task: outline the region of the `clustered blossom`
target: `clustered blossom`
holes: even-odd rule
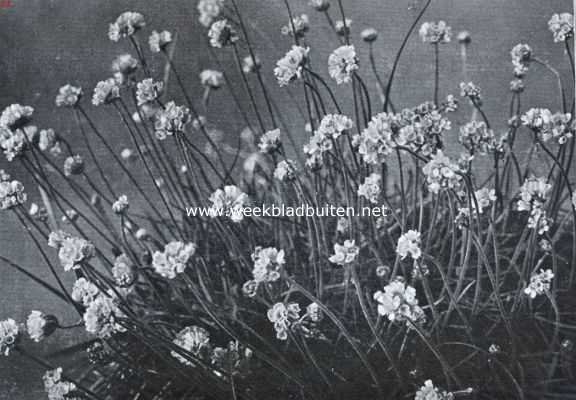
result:
[[[528,221],[528,227],[532,229],[537,229],[540,236],[549,230],[549,221],[546,215],[545,204],[552,186],[551,184],[547,183],[545,177],[537,178],[531,175],[524,183],[520,189],[520,199],[518,200],[517,207],[518,211],[529,211],[530,215]]]
[[[29,144],[34,142],[38,129],[34,126],[25,126],[12,130],[4,126],[0,125],[0,145],[8,161],[11,161],[22,154],[29,146]]]
[[[158,53],[166,48],[172,41],[172,34],[168,31],[158,32],[154,30],[149,38],[149,44],[150,50],[154,53]]]
[[[118,197],[118,198],[112,205],[112,209],[115,214],[124,214],[128,208],[129,204],[128,199],[126,195],[122,195]]]
[[[281,28],[281,34],[288,36],[294,36],[298,38],[304,37],[306,33],[309,29],[309,17],[305,14],[298,16],[294,16],[286,25]]]
[[[0,117],[0,126],[5,128],[16,129],[21,127],[27,124],[31,119],[34,109],[29,106],[23,106],[19,104],[12,104],[4,109]]]
[[[105,80],[98,82],[94,90],[92,100],[92,105],[97,106],[104,104],[108,104],[117,99],[120,98],[120,87],[117,80],[113,78],[109,78]]]
[[[343,245],[336,243],[334,245],[334,250],[335,254],[329,257],[329,262],[343,266],[351,263],[358,257],[360,249],[356,245],[354,240],[345,240]]]
[[[209,88],[213,89],[217,89],[221,87],[223,83],[224,77],[223,73],[219,71],[213,70],[204,70],[200,73],[199,77],[202,85]]]
[[[471,155],[478,154],[484,155],[488,154],[494,150],[496,146],[496,140],[493,131],[482,121],[471,121],[460,128],[459,141],[463,146]]]
[[[28,334],[33,341],[39,342],[46,337],[53,333],[58,326],[58,321],[54,316],[50,315],[46,315],[39,311],[33,310],[29,315],[26,322],[26,326]]]
[[[73,383],[62,378],[62,367],[55,368],[57,369],[47,371],[43,376],[44,389],[47,394],[49,400],[58,400],[73,399],[78,387]]]
[[[198,326],[188,326],[181,330],[173,341],[174,344],[198,358],[210,351],[210,336],[207,330]],[[184,356],[173,350],[171,355],[185,365],[190,366],[194,366],[194,363]]]
[[[101,293],[97,286],[83,277],[77,279],[73,286],[71,296],[74,301],[79,303],[85,306],[87,306]]]
[[[545,294],[549,292],[551,286],[551,282],[554,277],[554,274],[551,269],[543,270],[542,269],[537,273],[532,274],[529,285],[525,288],[524,293],[533,299],[539,295]]]
[[[460,93],[461,97],[467,97],[471,102],[477,106],[479,106],[482,104],[482,100],[481,91],[480,87],[476,85],[472,82],[460,82]]]
[[[81,88],[73,86],[68,83],[60,88],[55,100],[56,106],[61,107],[73,107],[77,105],[83,93]]]
[[[281,269],[285,263],[285,255],[284,250],[279,250],[273,247],[264,248],[257,246],[251,256],[254,263],[254,265],[252,272],[253,276],[253,280],[246,282],[243,287],[243,291],[247,296],[252,297],[256,294],[258,287],[261,283],[277,281],[280,277],[280,273]]]
[[[378,313],[383,316],[394,322],[410,321],[416,323],[423,321],[426,318],[424,312],[418,304],[415,288],[406,284],[402,278],[397,278],[384,287],[384,291],[378,291],[373,295],[378,304]]]
[[[115,299],[114,298],[104,294],[99,294],[88,306],[83,317],[86,331],[101,338],[110,338],[114,333],[121,332],[125,332],[125,328],[120,324],[118,323],[118,319],[124,316],[120,309],[118,307]]]
[[[338,114],[326,114],[322,119],[317,130],[318,134],[324,137],[332,139],[337,139],[341,135],[352,129],[354,125],[353,121],[348,117],[344,115]]]
[[[65,271],[79,268],[82,263],[87,261],[93,257],[95,253],[94,245],[85,239],[74,237],[62,231],[57,231],[55,232],[51,232],[48,239],[48,246],[58,249],[58,256],[61,264]]]
[[[274,73],[280,86],[285,86],[296,79],[300,79],[302,75],[302,72],[308,58],[309,48],[293,45],[291,49],[282,58],[277,61]]]
[[[280,149],[281,145],[281,141],[280,139],[281,133],[279,128],[273,130],[265,132],[260,138],[258,146],[261,153],[266,153],[270,154]]]
[[[125,254],[121,254],[121,255],[115,258],[114,264],[112,268],[112,275],[117,286],[122,287],[127,287],[133,284],[136,278],[133,266],[129,258]]]
[[[274,178],[282,182],[291,180],[296,177],[297,169],[297,164],[292,160],[283,160],[278,163],[274,171]]]
[[[237,341],[229,341],[227,348],[217,347],[214,348],[211,355],[211,363],[222,370],[231,372],[232,374],[237,373],[248,368],[251,359],[253,355],[252,350],[244,346]]]
[[[6,210],[14,208],[21,205],[25,203],[27,199],[27,195],[24,191],[24,187],[22,183],[16,180],[0,181],[0,210]]]
[[[330,5],[330,2],[327,0],[310,0],[309,4],[318,11],[323,12],[329,9]]]
[[[439,388],[435,387],[432,380],[426,380],[423,385],[416,393],[414,400],[453,400],[454,396],[452,393],[440,390]]]
[[[419,231],[414,230],[410,230],[399,237],[398,241],[396,251],[399,256],[404,259],[409,255],[415,260],[419,259],[422,254],[420,247],[421,239],[421,235]]]
[[[323,164],[323,154],[333,148],[333,141],[348,131],[353,127],[353,122],[349,117],[338,114],[328,114],[322,119],[318,128],[307,144],[304,146],[303,151],[307,156],[306,165],[311,168],[317,168]]]
[[[570,13],[562,13],[560,14],[554,14],[551,18],[548,23],[549,30],[553,33],[555,43],[556,42],[563,42],[572,37],[574,32],[574,16]]]
[[[243,218],[243,209],[249,200],[248,195],[241,191],[238,187],[231,185],[227,185],[222,189],[218,189],[211,195],[209,199],[212,204],[210,208],[210,216],[214,218],[215,217],[224,215],[230,217],[233,222],[240,222]]]
[[[554,114],[548,109],[540,108],[532,108],[523,115],[521,117],[522,124],[530,129],[538,135],[539,139],[545,142],[551,139],[557,140],[559,144],[565,144],[573,135],[573,128],[570,123],[571,119],[571,114],[558,112]]]
[[[188,262],[194,254],[196,250],[196,245],[193,243],[185,243],[178,241],[173,241],[165,245],[164,251],[155,251],[153,255],[152,264],[155,272],[168,279],[174,279],[177,274],[184,272]]]
[[[300,319],[300,306],[296,303],[291,303],[287,304],[281,303],[276,303],[268,310],[267,315],[269,321],[273,323],[276,334],[276,338],[280,340],[287,340],[288,336],[288,331],[292,325]]]
[[[243,72],[247,74],[256,72],[261,67],[261,63],[258,57],[257,56],[247,55],[243,60],[242,64],[242,68]]]
[[[136,96],[137,100],[138,106],[141,106],[145,104],[150,103],[158,99],[162,92],[164,84],[160,81],[155,81],[151,78],[147,78],[137,84]]]
[[[364,183],[359,186],[357,191],[358,195],[363,197],[372,203],[376,204],[381,191],[380,183],[381,181],[381,174],[373,173],[365,179]]]
[[[514,69],[515,76],[520,77],[524,76],[528,70],[529,64],[532,58],[532,49],[529,45],[525,44],[518,44],[512,48],[511,53],[511,58]]]
[[[127,11],[121,14],[114,23],[110,24],[109,29],[108,35],[110,40],[115,42],[119,41],[119,39],[131,36],[139,30],[145,26],[145,22],[144,17],[140,13]]]
[[[183,106],[178,106],[172,101],[165,105],[165,108],[159,110],[155,117],[155,122],[154,124],[156,137],[160,140],[164,140],[167,136],[171,136],[185,131],[185,126],[190,122],[190,113],[189,109]]]
[[[210,41],[211,46],[217,48],[221,48],[236,43],[239,39],[238,35],[228,20],[224,19],[215,22],[211,24],[208,34]]]
[[[349,83],[352,78],[352,73],[359,68],[358,63],[358,58],[354,46],[350,45],[345,45],[339,47],[332,52],[328,59],[328,67],[329,75],[335,80],[337,84]]]
[[[463,178],[458,174],[460,171],[458,164],[451,161],[449,157],[445,156],[440,149],[436,154],[432,156],[431,160],[423,166],[423,172],[426,177],[429,190],[433,193],[438,194],[443,189],[458,189]]]
[[[7,356],[9,355],[11,350],[16,344],[19,337],[19,328],[17,323],[12,319],[7,319],[0,322],[0,354]]]
[[[221,12],[224,5],[224,0],[200,0],[198,3],[197,8],[199,12],[199,21],[204,27],[209,27],[216,18],[218,18]]]
[[[450,42],[452,33],[451,32],[451,27],[448,26],[445,21],[440,21],[436,22],[426,22],[421,25],[419,32],[419,34],[423,42],[428,43],[435,44],[442,43],[446,43]]]
[[[63,168],[65,176],[78,175],[83,174],[85,165],[83,159],[80,155],[74,155],[68,157],[65,159]]]
[[[352,20],[348,18],[343,19],[345,20],[337,20],[334,24],[334,28],[336,32],[339,36],[348,36],[350,33],[351,26],[352,24]]]
[[[132,55],[128,54],[124,54],[115,58],[112,64],[112,71],[117,82],[120,83],[124,83],[126,77],[128,77],[136,72],[138,68],[138,62]]]
[[[39,132],[38,148],[42,151],[49,151],[52,155],[56,156],[61,153],[61,149],[60,142],[58,136],[53,129],[44,129]]]

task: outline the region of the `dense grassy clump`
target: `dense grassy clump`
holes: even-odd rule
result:
[[[379,76],[372,51],[379,32],[366,28],[355,45],[342,1],[313,0],[311,12],[323,13],[341,45],[331,53],[325,68],[306,44],[309,18],[292,14],[289,1],[284,2],[289,22],[281,31],[293,42],[274,70],[277,83],[266,80],[241,8],[236,0],[201,0],[198,7],[210,52],[233,52],[242,78],[242,93],[233,91],[225,72],[206,70],[199,75],[206,92],[199,100],[189,95],[173,57],[174,39],[170,31],[153,32],[144,47],[145,18],[137,12],[125,12],[110,26],[109,39],[132,45],[133,53],[114,60],[114,76],[97,84],[91,104],[115,113],[134,146],[118,153],[92,115],[81,87],[61,86],[55,102],[85,139],[82,149],[73,149],[64,136],[35,126],[32,108],[13,103],[0,115],[0,144],[8,160],[19,164],[35,184],[26,188],[3,171],[0,181],[0,208],[20,221],[40,255],[39,264],[53,272],[54,283],[42,281],[16,261],[0,256],[2,263],[23,273],[66,302],[79,317],[73,325],[63,326],[57,317],[34,310],[22,324],[9,318],[0,322],[0,350],[9,357],[29,357],[47,371],[43,380],[50,399],[335,399],[513,399],[576,398],[574,377],[576,197],[573,186],[574,102],[564,90],[563,81],[575,82],[535,55],[529,45],[520,44],[511,49],[513,76],[508,131],[496,135],[483,109],[481,88],[471,82],[461,83],[459,96],[439,97],[438,67],[441,49],[453,36],[445,21],[421,23],[430,2],[425,2],[406,34],[388,76]],[[407,108],[394,102],[393,79],[405,45],[417,35],[433,49],[435,68],[433,99]],[[211,93],[223,85],[239,108],[247,129],[236,137],[222,141],[215,126],[204,117]],[[555,113],[521,103],[525,77],[534,67],[555,75],[562,109]],[[45,357],[33,353],[28,342],[54,339],[62,329],[76,329],[83,342]],[[556,13],[548,24],[554,40],[566,53],[572,67],[573,15]],[[259,216],[250,207],[262,205],[325,209],[303,215]],[[290,91],[303,112],[287,116],[270,89],[274,83]],[[120,188],[104,173],[112,163],[125,174],[131,187]],[[452,155],[444,146],[448,132],[457,132],[460,154]],[[469,113],[469,123],[454,127],[450,115],[460,107]],[[516,135],[530,136],[529,152],[515,151]],[[152,56],[166,64],[161,78],[150,65]],[[349,102],[333,94],[335,85],[349,89]],[[456,38],[463,51],[470,44],[469,34],[462,32]],[[77,282],[71,288],[61,280],[62,274],[74,274]],[[355,46],[369,47],[369,58],[361,61]],[[302,131],[293,133],[286,121],[301,120]],[[371,73],[363,77],[358,66],[365,61]],[[478,165],[490,165],[489,172],[477,173]],[[40,201],[28,201],[37,187]],[[105,146],[105,155],[95,153],[95,146]],[[168,79],[173,80],[174,93],[168,93]]]

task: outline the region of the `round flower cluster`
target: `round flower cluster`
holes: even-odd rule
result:
[[[496,194],[494,189],[483,188],[478,190],[474,194],[475,202],[473,198],[471,201],[471,207],[462,207],[458,209],[458,214],[456,215],[455,222],[459,228],[469,227],[470,217],[474,218],[479,215],[483,214],[484,210],[490,206],[497,199]],[[469,210],[474,210],[473,215]]]
[[[385,162],[387,157],[393,152],[397,145],[396,141],[399,137],[398,131],[401,126],[401,120],[397,115],[383,112],[373,116],[367,127],[362,131],[360,135],[355,135],[353,139],[354,143],[358,148],[358,152],[366,163],[371,164],[380,164]]]
[[[44,388],[48,396],[48,400],[55,400],[74,399],[76,394],[77,388],[75,384],[62,378],[62,367],[55,368],[57,369],[47,371],[43,376]]]
[[[115,258],[114,264],[112,268],[112,275],[117,286],[122,287],[128,287],[133,284],[136,278],[136,275],[134,271],[134,268],[129,258],[124,254],[123,254]]]
[[[360,249],[356,245],[354,240],[345,240],[343,245],[337,244],[339,243],[334,244],[334,250],[335,254],[329,257],[329,262],[339,265],[344,266],[351,263],[358,257]]]
[[[274,171],[274,178],[282,182],[287,181],[293,180],[296,176],[297,171],[297,167],[296,163],[292,160],[283,160],[278,163]]]
[[[459,141],[470,154],[472,156],[476,154],[487,155],[495,149],[496,145],[496,140],[493,131],[487,127],[486,123],[482,121],[471,121],[460,128]]]
[[[261,63],[258,57],[257,56],[247,55],[243,60],[242,65],[242,69],[245,74],[253,73],[257,72],[260,68],[261,67]]]
[[[28,123],[31,119],[34,109],[29,106],[23,106],[19,104],[12,104],[4,109],[0,117],[0,126],[11,129],[16,129],[20,128]]]
[[[304,37],[306,33],[309,29],[309,17],[305,14],[298,16],[294,16],[286,25],[281,28],[281,34],[288,36],[295,36],[296,38],[300,38]]]
[[[38,147],[42,152],[49,151],[52,155],[56,156],[60,155],[62,150],[60,145],[60,141],[58,136],[53,129],[42,129],[39,134]]]
[[[154,124],[156,137],[160,140],[164,140],[167,136],[171,136],[179,133],[183,133],[186,125],[190,120],[190,114],[189,109],[183,106],[178,106],[172,101],[167,103],[163,109],[159,110],[155,117],[155,121]]]
[[[121,14],[114,23],[110,24],[109,29],[108,35],[110,40],[116,42],[123,38],[131,36],[139,30],[145,26],[145,22],[144,18],[140,13],[127,11]]]
[[[547,199],[552,186],[551,184],[547,183],[545,177],[537,178],[531,175],[524,183],[520,189],[520,199],[518,200],[517,207],[518,211],[529,211],[530,215],[528,221],[528,227],[532,229],[537,229],[540,236],[549,230],[549,221],[546,215],[546,210],[544,209],[544,205]]]
[[[511,52],[511,56],[512,64],[514,68],[514,75],[519,78],[523,77],[527,73],[530,61],[532,60],[532,49],[529,45],[525,44],[518,44],[512,48]]]
[[[120,324],[118,322],[118,318],[120,318],[124,315],[118,307],[116,300],[111,296],[104,294],[99,294],[94,300],[89,303],[83,317],[86,331],[101,338],[110,338],[114,333],[121,332],[125,332],[126,329]]]
[[[345,83],[349,83],[351,80],[352,73],[358,69],[358,58],[356,54],[355,47],[351,45],[345,45],[339,47],[332,52],[328,59],[328,67],[329,75],[335,80],[338,85]]]
[[[71,296],[74,301],[79,303],[87,307],[100,293],[100,291],[97,286],[83,277],[81,277],[75,281],[72,291]]]
[[[414,230],[410,230],[405,233],[401,235],[398,241],[396,251],[399,256],[404,260],[409,254],[412,259],[416,260],[420,258],[422,254],[420,247],[421,239],[421,235],[419,231]]]
[[[571,119],[571,114],[558,112],[554,114],[548,109],[540,108],[532,108],[523,115],[521,117],[522,124],[530,129],[538,135],[539,139],[545,142],[551,139],[557,140],[559,144],[565,144],[573,135],[573,128],[570,123]]]
[[[48,239],[48,246],[58,249],[58,256],[61,264],[65,271],[79,268],[82,263],[87,261],[93,257],[95,253],[94,245],[84,239],[72,236],[62,231],[57,231],[55,232],[51,232]]]
[[[152,265],[156,273],[168,279],[174,279],[177,274],[184,272],[185,269],[189,260],[194,254],[196,250],[196,245],[193,243],[185,243],[178,241],[173,241],[165,245],[163,252],[155,251],[153,255]]]
[[[208,34],[210,41],[211,46],[217,48],[221,48],[236,43],[239,39],[238,35],[228,20],[224,19],[215,22],[211,24]]]
[[[122,195],[118,197],[118,198],[112,205],[112,209],[115,214],[124,214],[128,208],[129,204],[128,199],[126,195]]]
[[[138,106],[141,106],[145,104],[150,103],[158,99],[162,92],[163,88],[163,82],[159,81],[155,81],[151,78],[147,78],[137,84],[136,96],[137,100]]]
[[[238,187],[231,185],[227,185],[222,189],[218,189],[211,195],[209,199],[212,204],[210,208],[210,215],[212,218],[224,215],[230,217],[233,222],[240,222],[243,218],[243,214],[242,210],[249,200],[248,195],[241,191]]]
[[[138,62],[132,55],[128,54],[124,54],[115,58],[112,64],[112,71],[114,75],[116,81],[121,84],[125,83],[126,79],[128,78],[136,72],[138,68]]]
[[[204,70],[200,73],[199,77],[202,85],[207,88],[216,89],[220,88],[223,84],[224,76],[222,72],[214,70]]]
[[[318,11],[323,12],[328,10],[330,6],[330,2],[327,0],[310,0],[309,4]]]
[[[168,31],[158,32],[154,30],[149,38],[149,44],[150,50],[154,53],[158,53],[166,48],[172,41],[172,34]]]
[[[119,84],[117,80],[113,78],[108,78],[108,79],[98,82],[94,90],[92,101],[92,105],[97,106],[104,104],[108,104],[119,98],[120,98],[120,88]]]
[[[179,331],[172,343],[193,354],[197,358],[199,358],[210,351],[210,336],[207,330],[198,326],[189,326]],[[194,366],[194,363],[187,358],[183,356],[176,351],[172,351],[171,355],[185,365]]]
[[[197,8],[199,12],[199,21],[204,27],[209,27],[216,18],[218,18],[224,6],[224,0],[200,0],[198,3]]]
[[[237,341],[229,341],[227,348],[215,347],[212,352],[211,359],[212,364],[224,371],[230,371],[234,374],[247,369],[253,354],[252,350],[244,346]]]
[[[65,159],[63,169],[65,176],[79,175],[84,172],[85,165],[83,159],[80,155],[74,155],[68,157]]]
[[[432,380],[426,380],[423,385],[416,393],[414,400],[453,400],[454,396],[452,393],[440,390],[439,388],[435,387]]]
[[[301,78],[303,69],[307,61],[309,50],[309,48],[293,45],[291,49],[282,58],[277,61],[274,73],[280,86],[285,86],[297,79]]]
[[[303,151],[307,156],[306,165],[311,168],[317,168],[322,165],[325,153],[333,148],[333,141],[352,128],[353,122],[351,119],[343,115],[335,114],[328,114],[322,119],[318,128],[312,137],[310,138],[309,143],[304,146]]]
[[[287,340],[288,336],[288,331],[292,325],[300,319],[300,306],[296,303],[291,303],[287,304],[281,303],[276,303],[268,310],[267,315],[269,321],[273,323],[276,334],[276,338],[280,340]]]
[[[68,83],[60,88],[55,100],[56,106],[61,107],[73,107],[77,105],[83,93],[81,88],[73,86]]]
[[[280,129],[276,129],[269,131],[265,132],[260,138],[258,146],[261,153],[266,153],[270,154],[275,152],[279,150],[281,146],[281,142],[280,138],[281,134]]]
[[[29,315],[26,322],[26,326],[28,334],[33,341],[39,342],[46,337],[50,335],[55,331],[59,324],[57,320],[54,316],[50,315],[46,315],[39,311],[33,310]]]
[[[449,157],[445,156],[440,149],[436,154],[432,156],[431,160],[423,166],[423,172],[426,177],[429,190],[433,193],[438,194],[443,189],[458,189],[463,178],[459,175],[460,170],[458,164],[451,161]]]
[[[460,82],[460,93],[461,97],[465,97],[469,99],[472,103],[478,106],[482,105],[481,88],[472,82]]]
[[[419,32],[419,34],[423,42],[428,43],[435,44],[442,43],[446,43],[450,42],[452,33],[451,31],[451,27],[448,26],[445,21],[440,21],[436,22],[426,22],[421,25]]]
[[[378,31],[374,28],[367,28],[363,30],[362,29],[361,36],[364,42],[370,43],[374,42],[377,39],[378,35]]]
[[[554,277],[554,273],[550,269],[544,270],[540,269],[539,273],[535,273],[531,276],[529,285],[525,288],[524,293],[533,299],[539,295],[545,294],[549,291],[551,286],[551,282]]]
[[[279,250],[270,246],[269,248],[256,247],[251,257],[254,262],[253,275],[255,281],[259,283],[262,282],[272,282],[278,280],[280,277],[280,270],[285,263],[285,255],[284,250]]]
[[[341,135],[352,129],[354,124],[352,120],[348,117],[344,115],[336,114],[326,114],[322,119],[317,130],[318,134],[324,137],[332,139],[337,139]]]
[[[24,127],[12,130],[6,127],[0,125],[0,145],[8,161],[12,161],[17,157],[23,154],[24,150],[28,148],[29,144],[34,143],[38,129],[34,126],[24,126]]]
[[[384,287],[384,291],[378,291],[373,295],[378,304],[378,313],[383,316],[388,318],[389,321],[407,322],[417,323],[422,322],[425,318],[424,312],[418,304],[415,288],[406,284],[402,278],[396,278]]]
[[[9,355],[12,348],[16,345],[19,338],[19,328],[17,323],[12,319],[8,319],[6,320],[0,321],[0,354],[7,356]]]
[[[555,43],[556,42],[563,42],[572,37],[574,32],[574,16],[569,13],[562,13],[560,14],[554,14],[551,18],[548,23],[549,30],[553,33]]]
[[[380,184],[381,180],[381,174],[373,173],[365,179],[364,183],[359,186],[357,191],[358,195],[364,197],[369,201],[374,204],[378,203],[378,198],[380,194],[381,190]]]
[[[25,203],[27,199],[27,195],[24,191],[24,187],[22,183],[18,181],[14,180],[12,181],[0,181],[0,210],[6,210],[14,208],[21,205]]]

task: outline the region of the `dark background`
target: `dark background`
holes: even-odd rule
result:
[[[147,23],[144,40],[152,29],[167,29],[178,34],[175,57],[188,88],[195,98],[203,96],[197,75],[204,68],[218,69],[206,50],[205,29],[197,23],[196,1],[182,0],[12,0],[12,7],[0,10],[0,108],[15,102],[34,106],[36,123],[41,128],[52,127],[74,144],[82,144],[70,114],[54,108],[54,98],[58,88],[67,82],[84,87],[87,105],[95,82],[110,76],[110,63],[115,56],[130,50],[127,42],[113,43],[107,39],[108,24],[125,10],[139,11],[145,15]],[[548,60],[560,69],[569,88],[568,64],[561,44],[555,44],[546,25],[552,13],[572,11],[570,0],[435,0],[422,21],[444,19],[452,27],[455,36],[459,30],[469,30],[473,40],[469,50],[469,79],[483,87],[486,112],[498,134],[505,128],[510,97],[508,85],[511,78],[510,49],[519,42],[529,43],[540,58]],[[352,36],[361,57],[362,73],[367,81],[374,81],[368,68],[366,47],[358,38],[361,30],[369,26],[377,28],[381,34],[375,47],[378,70],[385,78],[390,70],[395,52],[422,2],[410,0],[344,0],[346,11],[353,21]],[[274,62],[290,47],[290,41],[278,32],[287,19],[281,0],[239,0],[253,34],[269,86],[276,88],[272,73]],[[62,310],[63,303],[23,277],[0,265],[0,319],[11,317],[23,322],[32,308],[56,314],[65,322],[73,322],[73,316]],[[393,91],[393,100],[398,107],[413,106],[432,97],[433,55],[431,46],[422,44],[415,33],[403,56]],[[16,356],[0,358],[0,399],[44,399],[40,377],[44,372]],[[12,215],[3,212],[0,216],[0,254],[16,260],[38,275],[50,280],[47,270]],[[317,70],[322,69],[326,77],[325,60],[338,43],[322,16],[309,7],[306,0],[293,0],[294,12],[307,12],[312,26],[308,38]],[[542,68],[534,65],[527,79],[527,89],[523,101],[524,107],[548,107],[555,111],[559,108],[555,82]],[[240,115],[228,100],[229,94],[222,89],[212,97],[208,118],[225,132],[225,139],[232,143],[242,126]],[[441,48],[441,95],[459,94],[458,85],[463,78],[459,44],[455,41]],[[92,111],[102,129],[119,150],[129,144],[129,138],[105,109]],[[274,89],[273,94],[302,142],[305,137],[302,121],[283,90]],[[42,354],[55,349],[59,343],[72,343],[79,334],[69,331],[50,338],[41,344],[25,343],[30,350]],[[2,155],[0,165],[16,178],[28,183],[17,163],[8,163]],[[117,169],[111,168],[105,172],[118,188],[129,184]],[[224,50],[217,52],[224,65],[233,66],[231,51]],[[241,84],[236,69],[226,67],[234,86],[241,91]],[[350,88],[339,88],[336,92],[345,104],[350,95]],[[455,127],[469,117],[469,112],[461,111],[454,122]],[[161,73],[161,63],[152,61],[154,70]],[[340,19],[335,6],[331,10],[333,19]],[[454,130],[448,142],[455,142],[458,130]],[[28,184],[31,197],[37,198],[34,187]],[[250,109],[247,100],[243,99],[244,109]],[[72,284],[70,275],[64,278]]]

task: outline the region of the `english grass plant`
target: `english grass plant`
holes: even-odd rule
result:
[[[423,22],[430,0],[423,4],[395,56],[392,71],[381,77],[373,50],[378,44],[378,31],[369,27],[356,34],[343,1],[313,0],[309,11],[328,23],[340,44],[323,61],[307,43],[307,33],[314,28],[307,15],[293,15],[290,1],[279,2],[286,10],[284,53],[274,66],[260,62],[252,33],[238,0],[199,0],[198,11],[209,53],[226,52],[234,56],[241,79],[242,92],[231,86],[225,70],[196,71],[205,92],[191,94],[180,75],[189,68],[174,61],[175,36],[166,30],[148,32],[150,21],[138,12],[124,12],[109,28],[109,40],[126,43],[133,51],[113,61],[113,76],[99,82],[93,91],[67,84],[58,89],[55,104],[85,141],[74,149],[65,135],[37,127],[33,108],[13,103],[0,116],[0,147],[18,175],[26,171],[34,184],[26,186],[3,170],[0,181],[0,204],[4,218],[17,218],[38,254],[37,268],[47,268],[54,277],[49,282],[36,277],[33,268],[0,255],[2,265],[21,272],[67,304],[75,316],[72,323],[62,324],[63,317],[32,309],[26,322],[6,317],[0,323],[0,349],[4,363],[26,356],[45,371],[44,384],[49,399],[373,399],[576,399],[573,361],[576,326],[576,232],[574,178],[574,100],[566,88],[574,85],[573,16],[567,13],[550,16],[550,45],[565,53],[573,74],[564,77],[526,43],[512,48],[508,130],[496,133],[483,106],[484,94],[475,82],[463,82],[453,95],[440,98],[439,63],[443,46],[461,46],[464,63],[471,35],[463,31],[452,44],[452,29],[443,21]],[[422,104],[403,105],[394,100],[395,77],[406,43],[418,38],[432,47],[434,93],[421,93]],[[386,206],[387,217],[316,216],[269,218],[245,216],[241,211],[252,204],[272,204],[350,207]],[[223,141],[215,124],[205,117],[212,91],[225,91],[238,107],[247,128]],[[534,70],[554,76],[560,109],[548,110],[522,102],[526,79]],[[133,146],[119,152],[92,113],[95,106],[115,114]],[[290,91],[304,110],[298,130],[291,128],[271,85]],[[81,343],[49,354],[38,354],[34,342],[48,341],[56,345],[62,330],[74,330]],[[128,185],[119,188],[104,172],[112,165],[126,174]],[[470,117],[461,127],[451,122],[451,114],[461,107]],[[211,213],[193,217],[186,214],[188,207],[210,207]],[[518,136],[530,137],[528,153],[516,151]],[[447,138],[459,138],[459,151],[446,149]],[[349,103],[334,93],[337,86],[348,91]],[[477,172],[479,163],[492,165],[489,173]],[[61,278],[66,274],[76,276],[72,287]],[[368,48],[368,60],[358,56],[361,46]],[[165,65],[163,76],[152,65],[159,62]],[[97,155],[96,144],[108,150]],[[266,78],[272,69],[276,82]]]

